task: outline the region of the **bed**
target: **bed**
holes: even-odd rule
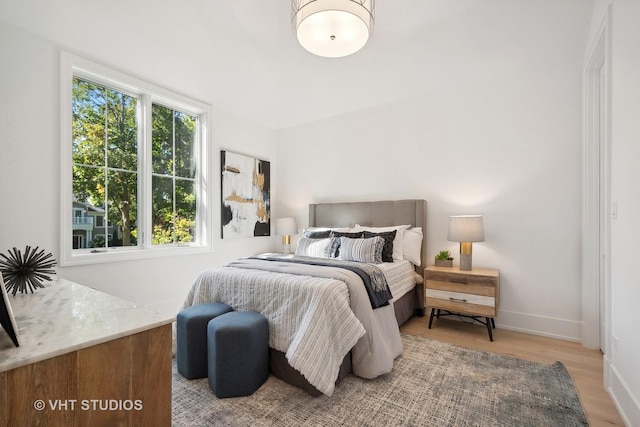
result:
[[[384,249],[388,250],[389,236],[378,232],[394,226],[405,235],[411,229],[412,239],[420,238],[418,251],[415,245],[409,262],[393,252],[394,260],[366,268],[361,262],[337,261],[303,256],[262,255],[238,260],[222,268],[208,270],[200,274],[185,301],[185,306],[212,301],[223,301],[238,310],[251,310],[261,312],[270,320],[270,370],[273,375],[316,396],[323,394],[331,395],[336,384],[350,372],[365,378],[373,378],[391,371],[394,359],[403,352],[398,326],[415,314],[424,315],[422,272],[425,265],[426,219],[426,200],[406,200],[341,203],[322,203],[309,205],[309,228],[311,232],[331,230],[367,232],[367,243],[374,239],[377,249],[382,247],[381,236],[386,238]],[[362,282],[371,280],[383,272],[390,293],[388,302],[380,301],[380,306],[375,306],[376,279],[364,286]],[[360,268],[371,271],[370,279],[365,280]],[[344,244],[356,240],[343,236],[339,237]],[[299,246],[306,237],[317,237],[306,233],[299,241]],[[331,234],[334,244],[337,237]]]

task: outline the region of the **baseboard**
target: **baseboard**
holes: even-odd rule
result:
[[[630,426],[640,426],[640,404],[637,400],[631,393],[623,378],[620,376],[615,367],[607,357],[604,357],[604,365],[605,387],[609,394],[625,425]]]
[[[503,329],[508,330],[543,336],[575,342],[580,342],[580,321],[576,321],[542,316],[516,312],[500,310],[496,319],[496,326]]]

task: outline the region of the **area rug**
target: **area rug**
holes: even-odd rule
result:
[[[549,366],[523,360],[476,351],[421,337],[403,334],[404,354],[396,360],[393,372],[373,380],[366,380],[350,375],[339,384],[332,396],[312,397],[300,390],[271,376],[257,392],[248,397],[217,399],[209,388],[207,378],[188,381],[177,372],[174,358],[172,419],[175,426],[420,426],[587,426],[588,422],[571,378],[563,364],[558,362]]]

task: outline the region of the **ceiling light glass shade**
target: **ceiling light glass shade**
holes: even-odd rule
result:
[[[308,51],[318,56],[335,58],[350,55],[360,50],[367,42],[374,29],[374,14],[375,0],[292,0],[292,29],[300,44]]]

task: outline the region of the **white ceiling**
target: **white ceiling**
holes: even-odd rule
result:
[[[480,83],[487,73],[516,72],[520,66],[550,67],[569,51],[582,58],[592,7],[592,0],[377,0],[375,31],[363,50],[349,57],[330,59],[313,56],[297,44],[290,27],[290,0],[0,0],[0,19],[42,36],[67,49],[86,54],[129,71],[135,70],[156,81],[200,97],[217,107],[237,114],[275,129],[285,128],[403,99],[437,93],[443,85]]]

